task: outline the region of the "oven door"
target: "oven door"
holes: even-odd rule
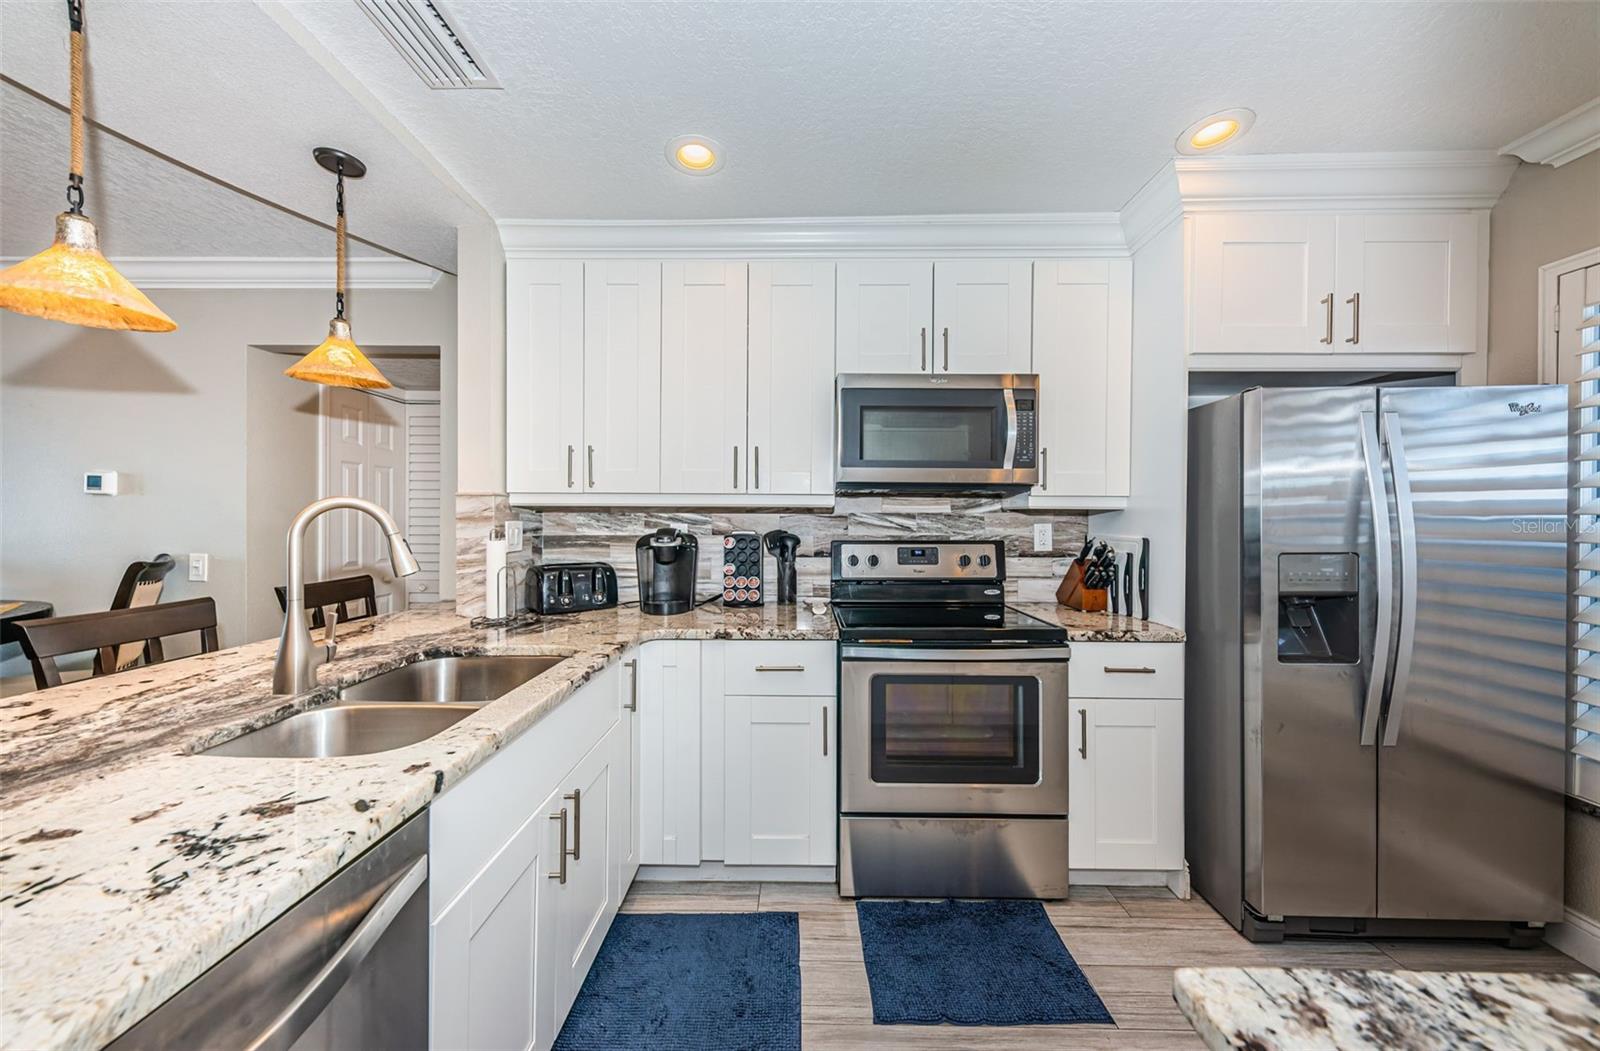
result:
[[[992,650],[846,646],[841,653],[840,694],[841,811],[852,814],[1027,815],[1065,816],[1068,802],[1067,648],[1062,647]]]
[[[992,375],[988,376],[842,376],[839,381],[838,482],[843,485],[916,485],[1025,486],[1037,483],[1034,448],[1036,432],[1036,377]]]

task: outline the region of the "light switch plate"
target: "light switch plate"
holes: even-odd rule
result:
[[[189,568],[188,579],[192,582],[207,582],[209,575],[209,555],[205,553],[191,553],[189,557]]]
[[[1033,529],[1033,551],[1050,551],[1053,547],[1053,524],[1047,521],[1035,523]]]
[[[506,521],[504,525],[505,536],[508,551],[520,551],[523,546],[523,524],[521,519]]]

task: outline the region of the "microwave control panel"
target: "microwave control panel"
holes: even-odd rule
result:
[[[1036,466],[1037,446],[1037,424],[1036,401],[1031,392],[1029,395],[1016,397],[1017,432],[1013,464],[1017,468]]]

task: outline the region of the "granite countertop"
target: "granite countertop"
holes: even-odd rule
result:
[[[450,609],[420,609],[340,626],[338,660],[318,670],[319,689],[288,699],[270,695],[276,639],[0,700],[0,1024],[0,1047],[97,1047],[125,1030],[545,715],[632,644],[655,639],[833,639],[835,624],[824,603],[729,610],[712,605],[669,618],[643,615],[633,606],[549,619],[512,629],[476,629]],[[270,759],[195,755],[205,747],[332,700],[338,687],[423,657],[471,653],[562,655],[569,659],[426,741],[384,753],[330,759]],[[1025,609],[1067,626],[1072,641],[1174,641],[1181,633],[1161,625],[1031,603]]]
[[[1020,602],[1012,604],[1015,608],[1065,628],[1070,642],[1153,642],[1164,643],[1185,641],[1184,631],[1158,622],[1102,612],[1085,612],[1054,603],[1038,603]]]
[[[1247,1048],[1258,1051],[1309,1051],[1313,1049],[1451,1051],[1460,1048],[1600,1048],[1600,976],[1589,974],[1540,974],[1380,971],[1337,971],[1291,968],[1185,968],[1174,973],[1174,998],[1210,1049]]]

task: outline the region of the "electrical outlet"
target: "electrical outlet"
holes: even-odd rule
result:
[[[188,579],[192,582],[207,582],[209,577],[209,555],[205,553],[192,553],[188,556],[189,562]]]
[[[1033,529],[1033,551],[1048,551],[1053,549],[1053,524],[1047,521],[1035,523]]]
[[[508,551],[522,551],[524,541],[523,536],[523,524],[521,519],[509,520],[504,525],[505,536]]]

